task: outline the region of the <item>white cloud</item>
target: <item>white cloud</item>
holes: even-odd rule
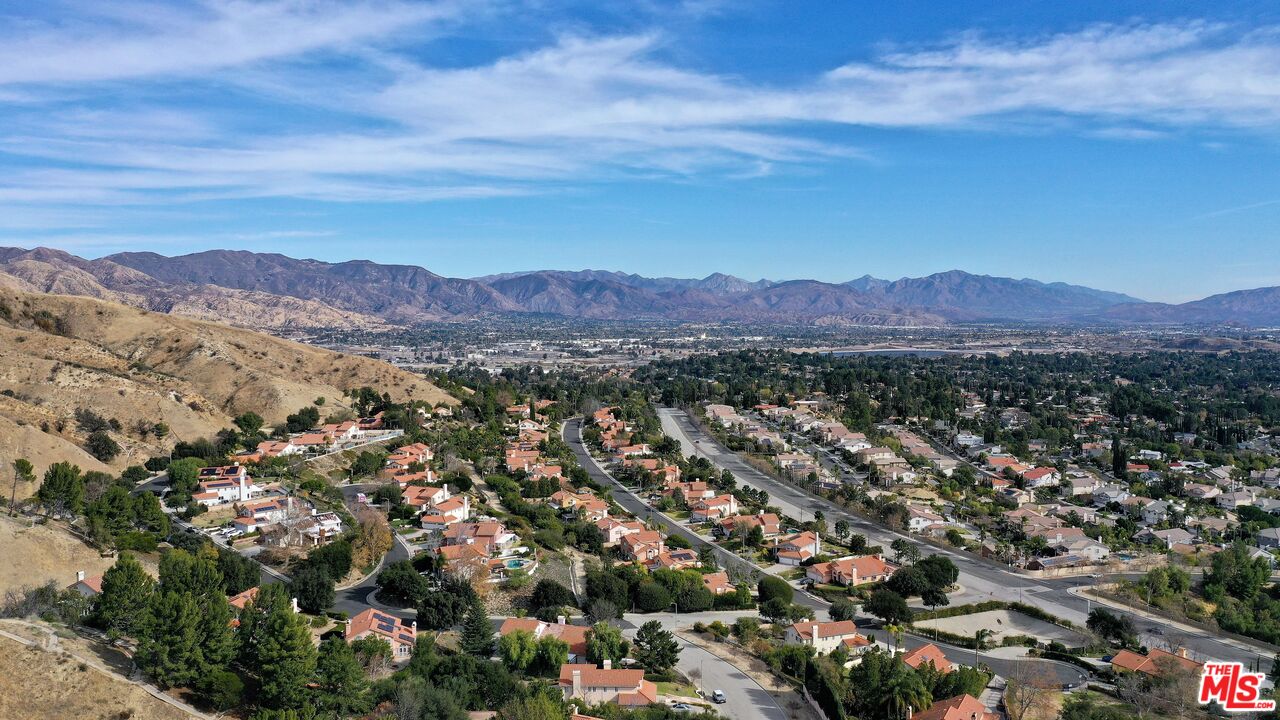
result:
[[[385,42],[410,28],[435,27],[463,12],[456,5],[394,2],[222,2],[183,7],[111,5],[112,15],[0,34],[0,83],[20,87],[23,100],[0,132],[0,152],[25,159],[0,176],[0,203],[145,204],[224,198],[285,196],[327,200],[418,201],[555,191],[567,184],[625,176],[750,178],[800,164],[865,156],[847,143],[815,139],[817,129],[834,126],[915,128],[962,127],[989,132],[1011,127],[1147,142],[1208,127],[1274,132],[1280,120],[1280,37],[1275,29],[1242,30],[1200,22],[1092,26],[1072,33],[1003,41],[969,33],[943,45],[889,50],[873,60],[816,72],[809,80],[784,86],[683,68],[666,59],[662,33],[605,37],[567,36],[548,46],[461,67],[431,66],[411,49]],[[328,52],[331,61],[299,62],[299,57]]]

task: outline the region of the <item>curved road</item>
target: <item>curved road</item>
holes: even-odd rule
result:
[[[960,583],[967,591],[956,601],[968,602],[994,598],[1009,601],[1021,601],[1082,626],[1093,604],[1087,599],[1071,593],[1071,589],[1093,585],[1095,580],[1085,577],[1038,579],[1019,574],[998,563],[926,543],[853,514],[837,505],[762,473],[694,424],[683,410],[663,407],[657,409],[664,432],[678,440],[685,455],[705,457],[719,468],[730,470],[739,482],[769,493],[771,503],[796,519],[811,518],[816,510],[821,510],[830,523],[842,518],[871,542],[888,547],[895,539],[904,538],[930,553],[944,554],[954,561],[961,573]],[[1261,658],[1265,661],[1273,657],[1275,649],[1262,644],[1187,632],[1163,619],[1143,617],[1123,610],[1116,613],[1129,616],[1140,631],[1141,641],[1148,646],[1162,646],[1175,637],[1199,659],[1213,659],[1249,663]]]

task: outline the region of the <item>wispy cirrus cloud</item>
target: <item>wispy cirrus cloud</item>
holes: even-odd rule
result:
[[[868,156],[847,139],[833,140],[829,128],[970,128],[988,133],[1009,126],[1154,142],[1171,134],[1207,129],[1274,133],[1280,123],[1280,30],[1248,29],[1201,22],[1099,25],[1057,35],[1011,38],[966,34],[935,45],[888,48],[868,61],[815,70],[810,78],[784,85],[683,67],[669,57],[663,32],[601,36],[563,36],[543,46],[465,62],[434,63],[421,44],[466,23],[472,5],[383,1],[346,3],[294,0],[268,3],[208,2],[186,6],[115,3],[74,21],[34,21],[0,29],[0,94],[10,87],[21,100],[0,100],[0,153],[11,159],[0,182],[0,202],[39,204],[157,204],[231,198],[288,197],[330,201],[423,201],[555,192],[570,184],[621,178],[756,177],[785,168]]]

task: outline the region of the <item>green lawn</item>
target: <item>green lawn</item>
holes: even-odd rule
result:
[[[657,690],[660,695],[671,695],[685,697],[698,697],[695,687],[688,684],[672,682],[660,682],[656,684]]]

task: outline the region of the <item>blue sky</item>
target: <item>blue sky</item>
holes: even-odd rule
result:
[[[652,275],[701,276],[717,270],[753,278],[843,280],[867,274],[897,279],[950,269],[1079,283],[1169,302],[1280,282],[1280,7],[1272,3],[982,2],[504,2],[52,2],[0,2],[0,244],[57,247],[92,257],[130,249],[176,254],[214,248],[241,248],[335,261],[357,258],[419,264],[451,277],[534,269],[616,269]]]

